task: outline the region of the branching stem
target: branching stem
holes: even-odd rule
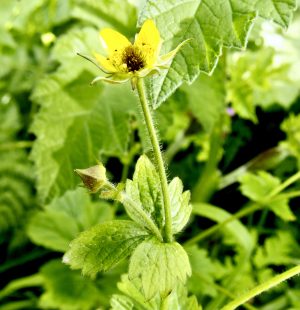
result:
[[[170,199],[168,189],[168,185],[165,167],[160,148],[157,134],[154,125],[150,109],[145,93],[143,81],[141,78],[137,82],[137,89],[145,121],[149,136],[151,142],[160,180],[163,198],[164,206],[165,219],[164,236],[165,242],[172,242],[173,238],[172,233],[172,223],[171,212]]]

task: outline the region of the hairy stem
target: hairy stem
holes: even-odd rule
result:
[[[257,286],[251,290],[232,301],[222,308],[221,310],[233,310],[235,309],[246,302],[262,293],[276,286],[290,278],[300,273],[300,266],[296,266],[268,280],[260,285]]]
[[[173,238],[172,233],[172,223],[171,212],[170,199],[168,189],[168,185],[165,167],[160,148],[157,134],[154,125],[149,105],[148,104],[145,93],[144,88],[143,80],[139,79],[137,83],[137,89],[140,100],[141,106],[143,113],[149,136],[151,142],[160,180],[163,198],[164,206],[165,219],[164,236],[166,242],[172,242]]]

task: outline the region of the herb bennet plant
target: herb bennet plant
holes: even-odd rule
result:
[[[124,310],[171,310],[296,309],[300,307],[300,283],[295,276],[300,274],[299,214],[297,207],[300,197],[300,125],[299,67],[300,17],[296,9],[296,0],[188,0],[94,1],[34,0],[30,2],[3,0],[0,10],[0,49],[1,53],[0,116],[0,232],[2,287],[0,291],[0,310],[17,309],[44,309],[81,310],[103,309]]]

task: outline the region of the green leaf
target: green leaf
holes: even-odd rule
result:
[[[265,240],[263,246],[259,247],[256,252],[254,257],[254,261],[255,265],[259,268],[263,268],[270,265],[277,265],[275,266],[292,264],[297,258],[299,253],[299,247],[296,240],[295,240],[290,232],[278,230],[275,236],[270,237]]]
[[[224,64],[219,63],[212,76],[201,74],[195,81],[192,85],[185,85],[181,88],[186,92],[188,106],[193,114],[195,116],[206,132],[211,132],[215,123],[219,120],[220,116],[225,110],[225,98],[226,94],[225,87],[226,83],[225,68]]]
[[[52,260],[41,268],[40,273],[44,279],[45,292],[41,296],[39,302],[39,308],[44,309],[78,310],[90,310],[95,309],[100,305],[101,299],[101,293],[95,284],[91,279],[83,277],[79,272],[70,270],[70,269],[58,260]]]
[[[238,220],[234,220],[226,225],[223,229],[229,233],[234,237],[236,243],[241,246],[246,253],[250,254],[254,248],[254,244],[251,236],[249,232],[245,226]],[[219,223],[223,222],[233,215],[228,212],[218,207],[209,204],[203,203],[193,203],[193,213],[210,219]]]
[[[72,269],[82,269],[82,274],[95,277],[97,273],[108,270],[116,265],[123,259],[130,255],[135,248],[144,240],[149,236],[147,232],[138,225],[131,221],[121,220],[116,220],[97,225],[79,235],[76,239],[71,242],[69,251],[64,256],[64,262],[70,265]]]
[[[138,159],[132,181],[127,179],[126,186],[126,193],[138,206],[138,208],[143,210],[148,218],[160,229],[163,227],[164,221],[163,205],[162,200],[162,196],[159,177],[154,166],[147,157],[146,155],[143,155]],[[138,212],[136,212],[136,209],[132,209],[125,201],[125,207],[127,212],[132,219],[138,223],[144,226],[148,226]]]
[[[177,177],[170,182],[169,187],[169,191],[171,207],[172,225],[172,230],[175,234],[181,231],[187,223],[190,217],[192,210],[192,206],[189,204],[190,200],[190,192],[188,191],[183,192],[183,185],[181,180]]]
[[[137,279],[133,282],[129,280],[127,275],[123,275],[118,285],[119,290],[126,295],[113,295],[111,300],[112,310],[126,309],[145,310],[152,310],[161,309],[162,305],[162,299],[157,295],[153,298],[149,300],[145,300],[145,298],[138,288],[141,287],[140,279]],[[195,296],[188,296],[188,292],[186,287],[178,282],[176,288],[165,298],[168,299],[164,302],[168,305],[167,309],[174,310],[186,309],[189,310],[198,310],[202,309],[198,304]]]
[[[34,214],[30,220],[27,229],[27,234],[34,243],[56,251],[65,252],[68,248],[69,243],[82,231],[102,222],[112,219],[113,215],[112,207],[108,204],[104,202],[91,202],[91,196],[83,189],[79,188],[73,191],[68,191],[61,197],[55,199],[41,211]]]
[[[209,256],[207,250],[201,249],[197,246],[191,246],[186,248],[187,253],[188,253],[192,269],[192,274],[188,281],[188,285],[189,291],[197,295],[206,295],[214,297],[217,295],[217,291],[213,284],[215,279],[215,275],[218,271],[217,264],[215,264]]]
[[[160,76],[153,76],[149,81],[148,90],[153,106],[157,107],[164,101],[185,81],[192,83],[201,71],[212,72],[215,67],[224,46],[240,48],[245,47],[250,29],[257,14],[264,18],[271,19],[278,23],[283,27],[287,27],[291,19],[292,13],[296,5],[295,0],[259,0],[255,1],[249,0],[245,1],[235,0],[230,1],[226,0],[219,1],[217,0],[195,1],[187,0],[178,2],[173,0],[156,1],[152,0],[147,1],[140,13],[139,20],[140,25],[148,18],[154,18],[162,36],[165,41],[164,48],[164,52],[170,50],[186,39],[193,39],[181,49],[174,59],[169,69],[161,73]]]
[[[273,190],[281,184],[279,179],[264,171],[260,171],[256,174],[252,173],[248,173],[242,176],[239,180],[241,184],[240,189],[243,195],[254,201],[262,201]]]
[[[72,16],[87,23],[91,24],[99,29],[106,28],[106,27],[113,28],[118,31],[123,33],[125,35],[134,35],[136,26],[136,7],[129,2],[130,1],[108,0],[97,1],[91,0],[75,0],[76,5],[72,11]]]
[[[112,296],[111,303],[111,309],[114,310],[133,310],[134,304],[132,300],[128,297],[123,295],[118,295],[116,294]],[[139,310],[140,309],[136,307],[137,310]]]
[[[32,96],[33,101],[42,106],[32,125],[32,132],[36,135],[37,139],[34,145],[31,156],[35,163],[38,181],[38,193],[42,201],[48,201],[53,197],[61,194],[65,191],[75,187],[79,180],[73,172],[74,168],[88,167],[94,165],[99,153],[119,157],[124,156],[127,152],[130,130],[129,118],[131,114],[136,112],[136,99],[128,86],[101,86],[90,87],[89,83],[98,72],[90,63],[76,56],[75,51],[85,53],[95,50],[98,42],[98,33],[89,27],[81,30],[74,30],[63,36],[57,41],[52,57],[63,63],[57,71],[39,82]]]
[[[260,106],[265,109],[269,107],[273,104],[278,104],[287,109],[294,101],[298,95],[299,87],[298,81],[294,81],[294,77],[291,79],[291,67],[292,63],[285,61],[281,63],[276,62],[275,54],[275,50],[269,47],[260,49],[254,52],[238,53],[233,54],[229,67],[230,80],[228,84],[228,99],[231,103],[234,109],[240,117],[257,122],[255,111],[256,106]]]
[[[281,195],[277,195],[274,199],[265,201],[265,199],[274,189],[278,187],[281,183],[279,179],[264,171],[258,171],[256,174],[252,173],[248,173],[243,175],[239,180],[241,183],[240,189],[243,195],[256,202],[262,203],[267,206],[278,216],[284,220],[290,221],[297,219],[290,209],[289,204],[289,199]]]
[[[285,132],[286,136],[286,140],[283,141],[279,144],[289,151],[289,153],[297,159],[298,163],[298,167],[300,167],[300,114],[298,115],[290,114],[289,117],[284,120],[281,125],[281,129]]]
[[[131,281],[135,281],[135,279],[139,279],[141,284],[141,290],[146,300],[153,298],[157,294],[164,297],[171,293],[173,289],[175,289],[178,283],[185,284],[187,276],[191,276],[191,269],[188,257],[185,251],[177,242],[167,243],[162,243],[154,239],[150,239],[141,243],[136,249],[132,255],[130,262],[128,276]]]

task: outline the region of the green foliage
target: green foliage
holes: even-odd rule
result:
[[[92,202],[88,193],[83,189],[79,189],[72,191],[68,191],[61,197],[52,200],[50,204],[45,207],[43,211],[39,211],[31,217],[27,229],[27,234],[34,243],[56,251],[65,252],[68,248],[69,243],[81,232],[99,223],[113,219],[113,213],[110,205],[104,202]]]
[[[271,198],[273,191],[277,189],[280,185],[280,180],[264,171],[260,171],[256,174],[248,173],[242,176],[240,180],[241,184],[241,192],[253,201],[260,203],[267,206],[278,216],[284,220],[289,221],[296,220],[295,216],[290,209],[289,204],[289,200],[287,197],[278,195],[278,196],[272,199]]]
[[[160,229],[163,227],[164,221],[164,213],[162,201],[162,196],[160,188],[159,179],[158,175],[155,168],[148,158],[144,155],[138,159],[132,181],[127,179],[126,186],[126,193],[134,202],[138,204],[138,208],[143,210],[152,222]],[[142,218],[140,218],[139,214],[135,213],[135,210],[127,207],[126,209],[130,217],[135,221],[140,224],[145,225]]]
[[[280,29],[289,27],[296,0],[207,0],[185,1],[50,0],[16,1],[2,0],[0,14],[0,235],[1,309],[108,309],[110,304],[113,310],[199,309],[214,310],[222,307],[264,281],[272,282],[277,273],[299,264],[299,234],[297,226],[300,176],[299,125],[299,12],[286,33]],[[138,100],[129,85],[121,86],[99,84],[93,87],[88,85],[99,72],[98,68],[75,54],[93,57],[95,52],[105,53],[98,36],[100,30],[107,27],[117,30],[133,41],[137,19],[139,27],[147,18],[153,18],[163,39],[162,53],[166,53],[186,39],[192,39],[181,48],[168,69],[146,78],[147,96],[152,106],[158,109],[153,112],[154,124],[161,139],[160,147],[165,159],[168,178],[164,193],[169,194],[171,205],[169,222],[163,199],[160,175]],[[299,283],[294,279],[242,305],[247,309],[299,309]],[[80,180],[73,170],[85,177],[93,195],[78,187]],[[170,223],[173,241],[166,242],[166,222]],[[63,254],[65,265],[58,257]],[[100,199],[114,200],[112,204]]]
[[[78,59],[80,65],[71,70],[69,68],[75,57],[74,48],[81,49],[96,49],[94,42],[97,41],[96,31],[90,29],[74,30],[57,41],[53,54],[53,59],[62,61],[62,65],[55,74],[44,79],[37,85],[32,98],[35,102],[42,104],[42,108],[35,120],[31,130],[38,136],[32,152],[32,158],[35,162],[38,179],[38,191],[42,200],[48,201],[54,196],[74,187],[77,183],[73,171],[74,167],[85,167],[93,164],[100,150],[103,154],[120,157],[127,153],[130,129],[129,121],[129,114],[135,111],[135,99],[128,89],[123,87],[114,88],[110,87],[96,87],[90,88],[89,83],[92,78],[91,72],[92,66],[86,62]],[[62,113],[62,107],[61,102],[63,102],[63,110],[68,112]],[[62,167],[61,162],[66,162]],[[61,115],[59,120],[56,116]]]
[[[62,310],[76,309],[81,310],[87,310],[96,308],[101,303],[101,293],[93,281],[88,278],[82,277],[79,272],[74,272],[64,265],[58,260],[52,260],[41,268],[40,272],[44,280],[45,292],[40,296],[39,305],[40,309],[58,308]]]
[[[188,257],[185,251],[177,242],[167,243],[161,243],[152,238],[141,243],[135,250],[131,257],[128,276],[131,281],[139,280],[140,286],[139,288],[146,300],[153,298],[158,292],[162,297],[166,297],[176,287],[177,283],[184,284],[187,278],[191,273]]]
[[[220,118],[220,111],[222,114],[225,109],[225,93],[226,95],[225,86],[225,75],[224,64],[220,63],[212,76],[201,74],[195,81],[191,86],[185,85],[184,88],[187,98],[188,105],[193,114],[199,122],[203,127],[205,131],[210,132],[212,131],[213,127]]]
[[[254,258],[254,262],[257,267],[260,268],[271,265],[285,265],[292,264],[297,258],[297,253],[299,253],[299,247],[296,241],[290,233],[286,231],[277,231],[276,235],[270,237],[266,239],[263,246],[258,248],[255,254]]]
[[[15,137],[21,126],[20,114],[16,105],[14,102],[11,101],[5,105],[0,105],[0,190],[0,243],[4,241],[6,233],[23,226],[24,221],[26,216],[26,212],[33,208],[34,201],[33,194],[33,183],[34,175],[31,163],[28,161],[26,152],[22,150],[14,150],[13,146],[17,143]]]
[[[141,285],[139,280],[137,279],[133,282],[129,280],[127,275],[122,275],[122,281],[118,283],[118,287],[124,295],[113,295],[111,301],[111,305],[113,310],[125,309],[150,310],[158,309],[162,307],[162,303],[160,298],[156,297],[150,300],[145,301],[145,297],[141,293],[138,288]],[[198,305],[196,297],[194,296],[188,296],[187,291],[182,285],[177,285],[176,289],[171,292],[165,300],[165,304],[167,305],[168,309],[173,309],[180,310],[178,309],[199,310],[203,309]]]
[[[281,129],[285,132],[287,136],[286,140],[281,143],[282,146],[288,150],[291,155],[295,157],[298,161],[298,167],[300,164],[300,124],[300,115],[296,115],[292,114],[281,124]]]
[[[275,51],[272,47],[267,47],[254,52],[248,52],[238,55],[232,55],[236,58],[229,67],[231,79],[228,86],[228,98],[236,112],[240,117],[257,122],[255,110],[256,106],[260,106],[265,109],[276,103],[286,108],[290,106],[298,95],[299,87],[297,81],[291,77],[291,65],[293,64],[288,62],[276,64]]]
[[[235,220],[230,223],[224,227],[224,230],[228,232],[234,239],[236,244],[240,246],[246,253],[250,254],[253,248],[253,243],[252,238],[248,230],[243,224],[236,220]],[[193,213],[194,213],[200,216],[208,218],[219,223],[222,223],[230,218],[230,214],[224,210],[215,206],[203,203],[198,203],[193,205]]]
[[[96,225],[90,229],[83,232],[75,239],[71,243],[69,249],[64,256],[64,262],[70,265],[72,269],[82,269],[82,274],[95,277],[98,272],[108,270],[117,264],[123,259],[130,255],[135,248],[144,240],[149,236],[147,232],[138,225],[131,221],[121,220],[115,220]]]
[[[262,1],[251,1],[241,2],[237,0],[228,2],[228,1],[217,2],[214,0],[203,2],[199,0],[192,3],[189,1],[181,1],[180,4],[172,0],[165,1],[147,1],[143,9],[139,19],[140,25],[146,18],[155,18],[162,35],[165,42],[164,48],[170,51],[172,46],[176,46],[186,39],[192,38],[189,44],[180,51],[173,61],[169,69],[164,72],[159,78],[152,78],[149,84],[150,97],[154,107],[158,106],[164,101],[185,81],[192,83],[202,70],[208,73],[213,71],[222,52],[223,47],[234,47],[241,48],[246,46],[248,34],[257,14],[263,18],[273,20],[282,26],[287,27],[291,19],[291,13],[296,5],[295,1],[291,0],[280,1],[276,0]],[[167,23],[171,18],[175,23]]]
[[[177,177],[170,182],[169,187],[169,191],[171,204],[172,222],[172,229],[174,234],[180,232],[187,223],[190,217],[192,211],[192,207],[189,202],[190,202],[190,192],[188,191],[183,192],[183,185],[181,180]]]

